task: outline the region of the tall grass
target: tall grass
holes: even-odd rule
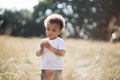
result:
[[[33,38],[29,39],[25,38],[21,38],[17,37],[16,38],[7,36],[0,36],[0,80],[37,80],[35,79],[39,80],[39,76],[40,72],[39,67],[39,61],[37,57],[35,55],[35,48],[37,44],[37,42],[40,40]]]
[[[66,44],[66,54],[64,58],[63,73],[64,80],[120,80],[120,43],[111,44],[106,42],[94,41],[88,41],[71,39],[67,39],[65,40]],[[26,38],[16,37],[4,36],[0,36],[0,80],[40,80],[40,68],[39,70],[40,62],[39,64],[40,57],[36,57],[35,55],[35,51],[36,47],[39,42],[39,38]]]

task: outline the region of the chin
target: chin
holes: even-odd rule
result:
[[[50,40],[55,39],[55,38],[50,37],[52,38],[49,37]]]
[[[54,38],[48,37],[49,39],[53,39]]]

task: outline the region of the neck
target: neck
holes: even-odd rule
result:
[[[51,38],[50,40],[53,40],[57,38],[56,36],[55,38]]]

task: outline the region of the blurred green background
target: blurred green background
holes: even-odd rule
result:
[[[120,6],[119,8],[120,0],[38,0],[38,3],[34,5],[33,10],[34,11],[27,10],[29,9],[23,9],[15,10],[3,8],[0,7],[0,34],[4,34],[16,36],[30,37],[37,36],[44,37],[45,35],[45,29],[43,23],[45,18],[49,15],[53,13],[57,13],[62,15],[65,18],[66,22],[66,28],[64,33],[63,36],[67,38],[77,38],[86,39],[105,40],[110,40],[112,32],[114,32],[115,31],[113,25],[111,28],[109,24],[114,25],[115,23],[118,27],[120,23],[120,16],[119,18],[120,10]],[[112,23],[112,21],[114,17],[116,21],[115,22],[113,21]],[[120,33],[117,32],[117,35],[120,34]],[[32,0],[27,2],[30,3],[28,2],[32,2]],[[13,5],[11,4],[6,4],[9,5]],[[21,4],[22,7],[22,3],[18,3]],[[2,0],[3,2],[5,1],[3,0]],[[15,4],[14,2],[13,4]],[[24,1],[23,2],[24,4]],[[27,4],[26,5],[27,7]],[[118,31],[118,28],[117,29]],[[118,40],[119,42],[119,39]]]

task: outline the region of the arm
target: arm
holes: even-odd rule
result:
[[[42,55],[44,51],[45,47],[43,42],[41,42],[39,46],[40,47],[42,48],[36,50],[36,56],[38,56],[38,57]]]
[[[46,48],[50,50],[52,52],[59,56],[64,56],[65,54],[65,50],[60,49],[62,50],[60,50],[53,47],[48,43],[50,42],[46,42]]]
[[[36,56],[38,56],[38,57],[42,55],[44,50],[45,49],[40,48],[42,49],[36,51]]]

